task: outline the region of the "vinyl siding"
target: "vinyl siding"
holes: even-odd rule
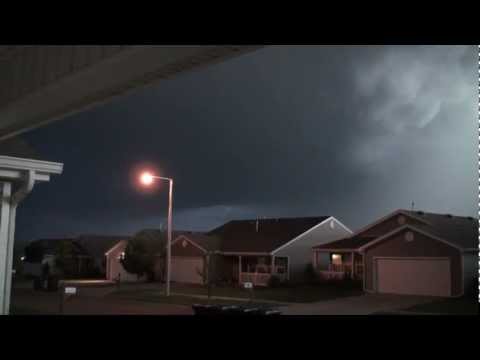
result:
[[[305,271],[308,265],[312,263],[313,257],[313,246],[322,244],[340,239],[352,234],[343,228],[335,218],[327,221],[322,225],[313,229],[305,233],[295,241],[273,254],[277,257],[289,257],[289,265],[290,281],[295,282],[302,282],[305,278]],[[330,226],[332,220],[334,224],[333,230]],[[328,257],[324,260],[327,261]]]

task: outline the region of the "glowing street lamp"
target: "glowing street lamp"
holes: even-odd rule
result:
[[[170,280],[171,258],[171,252],[172,230],[172,214],[173,192],[173,179],[164,177],[156,176],[149,172],[143,172],[140,176],[140,182],[145,186],[149,186],[153,184],[154,180],[164,180],[169,182],[169,205],[168,209],[167,242],[167,255],[166,278],[166,296],[170,296]]]

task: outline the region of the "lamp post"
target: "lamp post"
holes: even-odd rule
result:
[[[166,296],[170,296],[170,280],[171,258],[171,252],[172,230],[172,214],[173,192],[173,179],[165,177],[155,176],[148,172],[145,172],[141,175],[140,180],[144,185],[148,186],[152,184],[155,179],[167,181],[169,182],[169,203],[168,210],[167,233],[167,253],[166,276],[166,291],[165,289]]]

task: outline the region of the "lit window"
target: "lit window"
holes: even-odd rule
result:
[[[337,265],[341,265],[342,263],[342,255],[340,254],[332,254],[332,264]]]

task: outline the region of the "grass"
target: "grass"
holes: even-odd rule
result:
[[[333,283],[335,284],[324,284],[288,286],[284,286],[277,288],[258,288],[254,289],[253,300],[258,299],[258,301],[266,300],[281,303],[295,302],[300,303],[304,303],[329,300],[341,297],[360,295],[364,292],[359,288],[350,284]],[[212,294],[213,297],[228,297],[245,299],[249,299],[251,295],[248,290],[238,287],[218,287],[213,289]],[[175,284],[172,288],[172,293],[179,293],[187,295],[207,295],[207,289],[201,286]],[[121,290],[115,293],[121,296],[132,296],[137,299],[141,299],[145,301],[151,298],[162,296],[156,291],[141,290],[143,291]],[[194,302],[199,302],[200,299],[194,297]],[[226,303],[223,299],[217,302]]]
[[[479,315],[479,307],[478,298],[468,297],[464,297],[460,298],[445,299],[437,300],[429,303],[417,305],[403,310],[414,313],[429,313],[433,314],[456,315]]]
[[[190,306],[194,304],[232,305],[247,305],[266,307],[272,307],[272,304],[266,304],[266,303],[251,301],[253,302],[244,301],[211,299],[201,298],[189,296],[177,295],[172,295],[168,297],[156,291],[150,291],[146,290],[133,292],[126,290],[118,291],[109,295],[115,297],[132,300],[145,302],[170,304]],[[283,304],[274,304],[275,306],[280,306]]]
[[[335,283],[330,284],[298,285],[283,286],[276,288],[261,287],[255,288],[253,294],[254,298],[283,302],[295,302],[306,303],[333,299],[341,297],[358,295],[362,294],[361,288],[349,284]],[[218,287],[213,290],[213,296],[219,296],[245,298],[249,298],[250,294],[247,290],[238,287]],[[186,286],[176,288],[172,291],[193,294],[206,294],[206,289],[201,287]]]
[[[10,310],[10,314],[13,315],[51,315],[56,313],[51,312],[39,311],[41,310],[30,308],[26,308],[22,307],[12,306]]]

